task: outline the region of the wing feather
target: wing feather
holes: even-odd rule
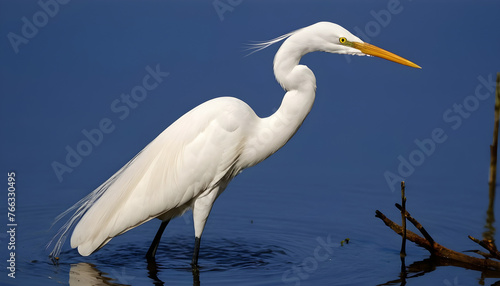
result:
[[[56,257],[62,245],[61,240],[68,230],[78,222],[71,237],[71,247],[77,247],[81,255],[87,256],[102,247],[112,238],[138,225],[164,214],[181,215],[202,192],[213,187],[230,171],[234,172],[235,164],[244,144],[244,131],[246,124],[241,124],[256,116],[250,108],[243,102],[234,98],[225,97],[209,101],[188,112],[166,129],[127,164],[91,194],[71,208],[77,210],[68,223],[64,227],[61,237],[58,241],[52,255]]]

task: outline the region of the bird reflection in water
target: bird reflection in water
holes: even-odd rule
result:
[[[115,275],[109,275],[111,274],[99,270],[96,265],[89,263],[79,263],[77,264],[72,264],[69,274],[69,285],[74,286],[101,286],[105,285],[112,286],[118,286],[133,285],[133,281],[135,277],[131,275],[127,275],[123,269],[120,271],[116,271]],[[149,260],[147,266],[148,276],[152,281],[152,285],[165,285],[165,283],[158,278],[159,270],[163,268],[153,260]],[[198,268],[192,268],[193,282],[193,286],[200,286],[200,274]],[[110,276],[118,276],[112,279]]]

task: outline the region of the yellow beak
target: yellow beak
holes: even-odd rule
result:
[[[410,61],[401,57],[390,52],[373,45],[366,43],[352,42],[352,47],[357,49],[366,54],[382,58],[391,61],[404,65],[416,68],[421,68],[421,67]]]

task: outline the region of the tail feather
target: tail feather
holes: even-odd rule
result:
[[[53,243],[54,247],[48,256],[54,258],[58,257],[70,231],[80,220],[83,216],[117,179],[123,171],[127,169],[128,166],[134,162],[134,161],[141,153],[140,151],[138,154],[110,178],[105,182],[89,194],[83,198],[61,214],[57,216],[51,226],[51,228],[59,221],[70,213],[74,211],[73,215],[68,220],[58,231],[54,237],[50,240],[46,247],[48,249]]]

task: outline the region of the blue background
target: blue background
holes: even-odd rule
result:
[[[400,1],[400,13],[392,15],[386,27],[373,28],[376,21],[372,13],[387,9],[387,2],[335,1],[242,2],[231,10],[215,10],[214,3],[173,1],[71,2],[60,6],[59,12],[26,44],[20,44],[16,55],[7,35],[10,31],[21,36],[22,17],[31,18],[41,7],[32,1],[3,1],[2,6],[1,79],[2,169],[16,170],[25,181],[36,175],[38,185],[49,186],[45,192],[30,191],[29,195],[49,202],[65,188],[92,188],[108,177],[178,117],[200,103],[215,97],[230,95],[244,100],[262,117],[270,115],[279,105],[284,92],[274,80],[271,63],[278,45],[247,57],[246,44],[271,38],[322,20],[336,22],[352,31],[359,29],[372,36],[370,42],[407,58],[422,66],[422,70],[412,69],[374,58],[340,56],[317,53],[307,55],[303,60],[316,74],[318,86],[316,103],[300,131],[278,154],[248,173],[256,178],[272,176],[277,183],[295,179],[300,182],[349,183],[353,176],[365,180],[386,182],[382,174],[387,170],[396,171],[399,155],[407,156],[416,147],[412,141],[429,137],[433,128],[443,128],[450,138],[407,179],[423,182],[429,177],[453,180],[447,174],[467,174],[461,179],[478,179],[477,173],[486,173],[492,124],[492,97],[480,103],[479,108],[455,131],[442,118],[445,111],[474,93],[480,76],[494,78],[498,69],[500,44],[498,33],[497,4],[490,1],[426,2]],[[64,164],[67,144],[74,148],[84,137],[80,131],[96,128],[101,118],[110,118],[116,127],[73,172],[64,174],[61,183],[50,166],[54,160]],[[141,83],[148,65],[169,73],[168,77],[123,121],[110,109],[111,102]],[[85,177],[86,187],[75,184]]]
[[[460,209],[465,201],[453,193],[453,187],[467,185],[485,199],[480,203],[486,208],[489,153],[493,123],[494,96],[479,101],[473,112],[455,129],[442,115],[455,104],[463,104],[467,97],[475,96],[480,77],[494,79],[500,67],[499,1],[176,1],[151,1],[73,1],[58,5],[58,11],[26,42],[14,47],[9,38],[9,32],[22,37],[23,16],[33,23],[33,16],[44,9],[34,1],[0,1],[0,88],[1,168],[3,175],[12,170],[17,172],[18,185],[17,198],[19,223],[37,219],[22,213],[34,206],[44,206],[56,214],[63,211],[102,183],[180,116],[202,102],[218,96],[234,96],[246,102],[262,117],[271,115],[279,106],[284,92],[274,79],[272,61],[279,44],[248,56],[247,44],[272,38],[320,21],[334,21],[354,33],[361,30],[370,38],[369,42],[417,63],[422,69],[414,69],[380,59],[316,53],[306,55],[301,62],[313,70],[317,78],[317,95],[313,109],[296,135],[277,153],[256,167],[247,170],[235,179],[237,186],[261,186],[303,189],[306,201],[311,187],[322,186],[331,193],[342,186],[370,185],[372,194],[387,197],[387,205],[398,199],[400,192],[393,192],[383,176],[386,170],[398,174],[399,156],[406,158],[417,148],[413,140],[430,138],[434,128],[441,128],[447,137],[406,179],[408,185],[428,199],[446,185],[451,190],[443,195],[447,203]],[[74,148],[85,138],[81,131],[97,128],[102,118],[109,118],[115,127],[72,171],[58,179],[51,165],[56,161],[65,165],[66,145]],[[170,74],[123,120],[111,108],[111,102],[141,83],[148,67],[157,67]],[[364,200],[360,208],[373,210],[380,207]],[[256,208],[271,208],[264,197]],[[47,229],[52,221],[38,221],[40,228]],[[397,13],[388,13],[388,5],[396,5]],[[287,206],[276,203],[277,211]],[[343,202],[331,202],[333,207]]]

